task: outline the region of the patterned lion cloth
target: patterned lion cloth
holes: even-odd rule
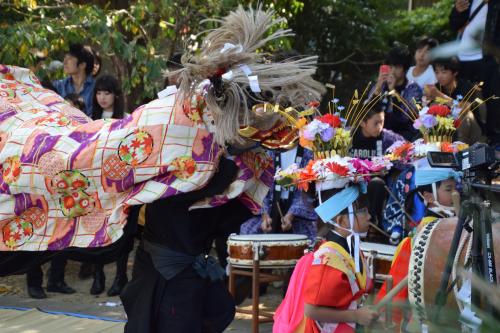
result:
[[[177,92],[137,108],[129,117],[119,120],[92,120],[71,106],[55,93],[42,87],[36,77],[28,69],[0,64],[0,251],[33,251],[58,250],[70,247],[100,247],[112,244],[122,235],[129,207],[201,188],[208,182],[214,173],[223,150],[215,141],[211,116],[204,106],[202,98],[182,103],[176,100]],[[274,173],[272,162],[264,152],[257,149],[236,156],[235,160],[240,169],[237,178],[223,195],[195,204],[192,209],[220,205],[237,196],[253,211],[258,212],[272,182]]]

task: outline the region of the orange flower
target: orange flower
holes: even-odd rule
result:
[[[307,166],[300,173],[297,187],[302,190],[307,191],[309,186],[309,182],[317,180],[316,179],[316,175],[312,168],[314,164],[314,160],[310,160]]]
[[[453,153],[455,151],[453,145],[451,143],[447,142],[442,142],[441,145],[441,151],[444,152],[451,152]]]
[[[394,150],[393,154],[398,157],[405,156],[412,147],[412,144],[409,142],[407,142],[396,148]]]

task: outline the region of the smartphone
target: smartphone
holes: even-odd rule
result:
[[[379,68],[379,73],[382,74],[390,74],[391,70],[391,67],[388,65],[381,65]]]

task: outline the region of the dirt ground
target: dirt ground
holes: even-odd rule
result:
[[[75,313],[117,319],[126,320],[126,316],[118,296],[109,298],[106,293],[113,283],[116,268],[114,264],[109,264],[104,267],[106,278],[106,290],[100,295],[94,296],[89,293],[92,283],[92,278],[81,280],[78,276],[80,262],[69,261],[66,268],[65,280],[68,285],[76,289],[76,293],[69,295],[47,292],[48,299],[38,300],[30,298],[27,293],[26,276],[22,275],[0,278],[0,307],[38,308],[49,311],[55,311]],[[270,285],[266,294],[261,297],[261,309],[274,310],[281,301],[282,289]],[[251,331],[251,315],[237,313],[235,319],[226,331],[235,333]],[[262,324],[259,332],[272,332],[272,324]],[[133,263],[133,253],[130,254],[128,265],[128,275],[130,279]],[[43,287],[46,287],[47,277],[46,273],[51,263],[43,265],[44,276]],[[243,309],[251,309],[251,299],[247,299],[242,305]]]

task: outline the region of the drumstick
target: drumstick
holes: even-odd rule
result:
[[[277,209],[281,219],[284,217],[283,213],[280,206],[279,202],[277,202],[276,205],[277,205]]]
[[[403,289],[407,286],[408,282],[408,276],[407,276],[402,280],[392,289],[382,298],[380,302],[371,307],[374,311],[378,312],[379,311],[385,306]]]
[[[460,195],[457,191],[453,191],[452,194],[452,199],[453,205],[455,209],[455,216],[459,216],[460,210]]]
[[[386,232],[380,228],[375,224],[371,222],[369,222],[370,226],[374,227],[373,228],[387,237],[390,237],[390,235]]]

